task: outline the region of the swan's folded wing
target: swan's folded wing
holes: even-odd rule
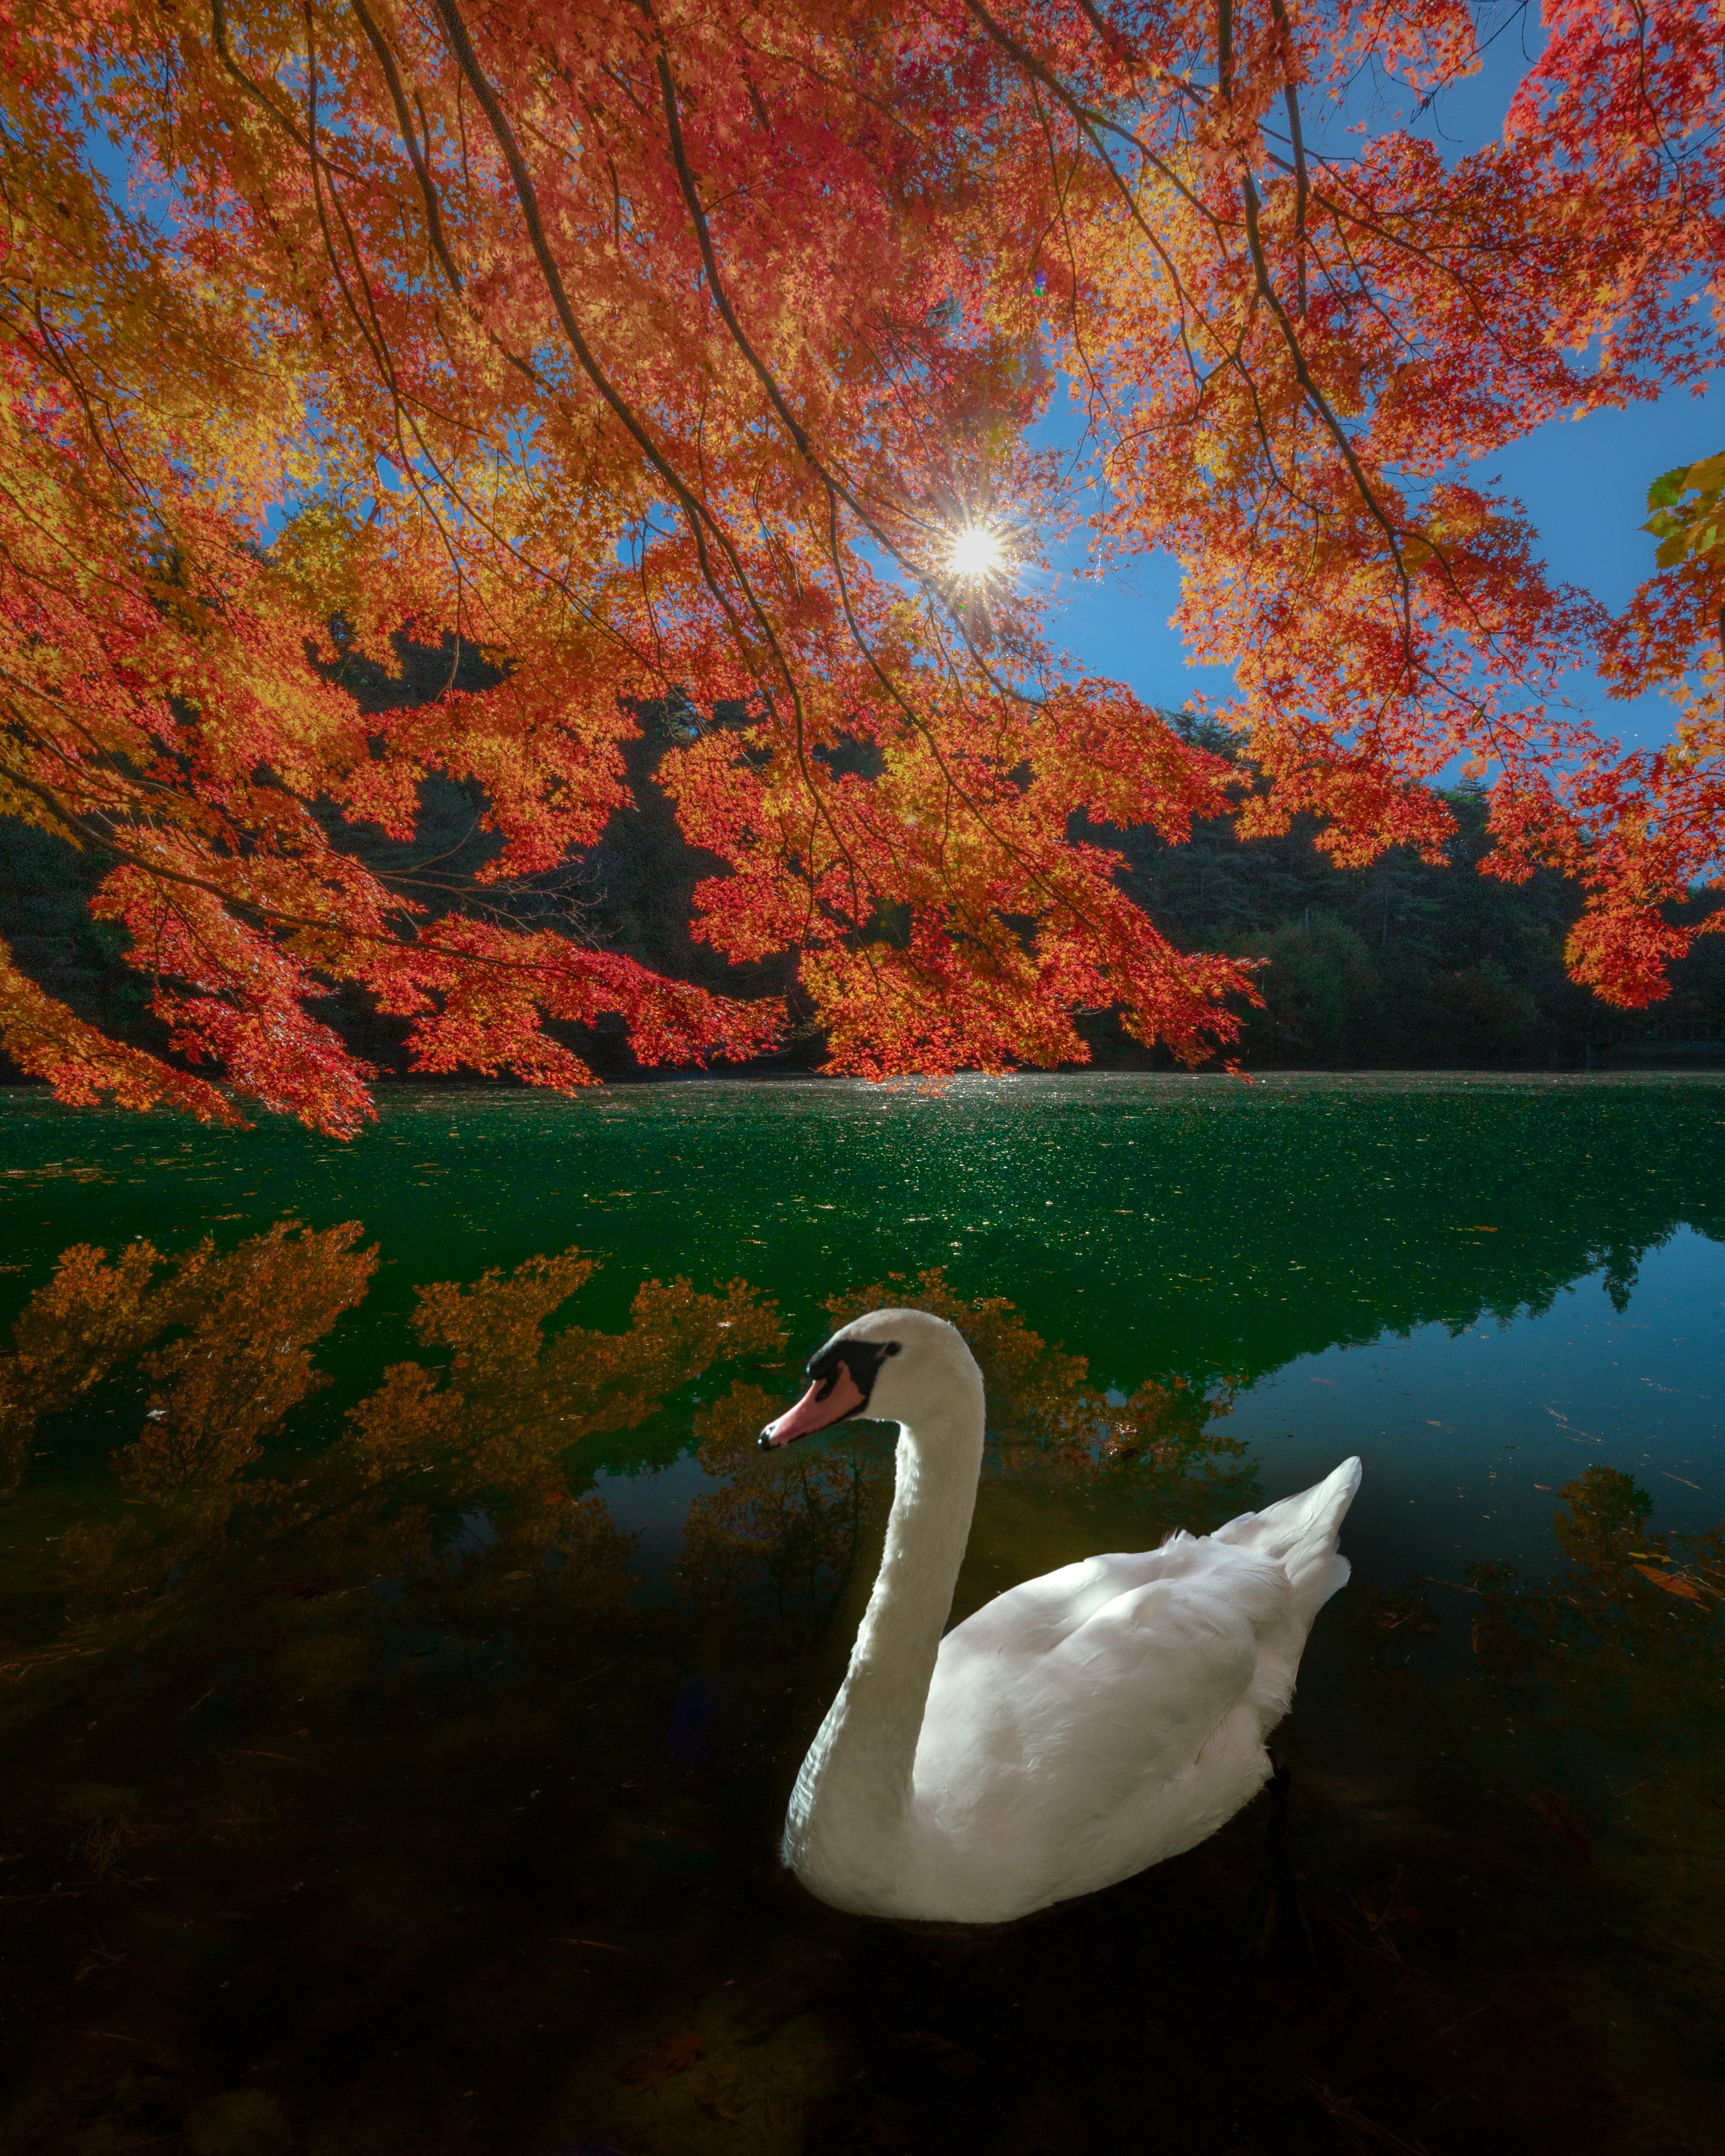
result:
[[[1189,1536],[1178,1535],[1153,1551],[1097,1554],[1018,1584],[981,1606],[942,1640],[942,1654],[960,1646],[967,1653],[1007,1652],[1019,1656],[1050,1651],[1115,1599],[1153,1580],[1173,1576],[1187,1568],[1194,1543]]]
[[[1147,1784],[1171,1781],[1187,1771],[1223,1719],[1250,1696],[1257,1671],[1259,1636],[1285,1621],[1290,1584],[1280,1567],[1254,1553],[1181,1537],[1159,1551],[1089,1562],[1001,1595],[942,1641],[915,1764],[917,1793],[942,1811],[971,1810],[976,1803],[1065,1808],[1075,1816],[1105,1815]]]

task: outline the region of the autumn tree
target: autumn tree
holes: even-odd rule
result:
[[[1624,754],[1563,707],[1563,677],[1603,659],[1625,690],[1694,673],[1721,596],[1704,552],[1661,572],[1622,624],[1543,575],[1517,510],[1470,476],[1471,465],[1537,423],[1697,382],[1716,357],[1720,238],[1717,23],[1702,5],[1557,4],[1500,139],[1453,162],[1395,124],[1332,150],[1344,86],[1373,62],[1425,100],[1479,63],[1475,16],[1456,0],[1398,8],[957,0],[465,6],[456,0],[7,0],[1,56],[5,438],[0,464],[0,810],[93,851],[105,870],[93,902],[151,983],[167,1055],[110,1040],[0,958],[0,1024],[10,1056],[63,1093],[234,1117],[235,1093],[347,1133],[369,1111],[363,1070],[306,1006],[347,983],[407,1020],[418,1069],[500,1070],[566,1087],[589,1074],[548,1025],[620,1013],[644,1062],[752,1055],[779,1036],[781,1009],[696,990],[545,925],[523,898],[626,802],[622,750],[650,701],[682,714],[682,742],[658,767],[687,837],[724,864],[697,891],[695,932],[732,961],[786,952],[835,1070],[872,1074],[1083,1060],[1076,1015],[1104,1008],[1189,1062],[1228,1044],[1250,969],[1174,947],[1125,895],[1093,825],[1185,830],[1236,805],[1249,833],[1312,811],[1343,864],[1407,843],[1435,858],[1449,820],[1429,781],[1458,760],[1492,782],[1493,875],[1556,865],[1586,887],[1573,968],[1618,1002],[1650,1000],[1686,936],[1661,910],[1716,862],[1722,740],[1703,714],[1667,752]],[[1045,643],[1032,576],[1045,540],[1083,513],[1096,478],[1105,554],[1172,549],[1185,568],[1188,643],[1235,665],[1234,725],[1266,783],[1242,801],[1235,766],[1182,739],[1122,685],[1082,677]],[[475,786],[494,850],[473,879],[367,865],[364,830],[408,839],[429,773]],[[339,684],[344,654],[384,663],[403,631],[456,654],[434,701],[366,715]],[[1087,418],[1088,465],[1034,447],[1031,429],[1064,380]]]

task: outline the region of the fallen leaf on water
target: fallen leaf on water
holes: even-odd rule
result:
[[[655,2092],[671,2076],[686,2071],[697,2063],[706,2051],[706,2040],[698,2032],[688,2031],[669,2038],[655,2050],[619,2071],[618,2076],[638,2094]]]
[[[1636,1563],[1632,1568],[1646,1578],[1671,1594],[1697,1603],[1703,1599],[1696,1587],[1682,1574],[1661,1571],[1648,1564]]]
[[[743,2112],[730,2107],[737,2101],[737,2090],[732,2086],[719,2087],[716,2076],[710,2073],[704,2089],[695,2091],[695,2100],[699,2106],[717,2119],[727,2123],[742,2123]]]

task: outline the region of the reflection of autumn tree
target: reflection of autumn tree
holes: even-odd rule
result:
[[[901,1275],[826,1304],[835,1327],[870,1310],[908,1302],[945,1317],[962,1329],[983,1368],[1000,1466],[1009,1471],[1043,1462],[1067,1481],[1127,1476],[1147,1491],[1237,1497],[1245,1472],[1224,1466],[1247,1449],[1209,1427],[1232,1404],[1231,1387],[1209,1396],[1178,1377],[1142,1383],[1129,1399],[1116,1405],[1090,1379],[1087,1359],[1047,1342],[1004,1298],[961,1299],[937,1268],[909,1282]],[[722,1486],[695,1499],[688,1518],[682,1568],[685,1588],[705,1601],[769,1607],[783,1630],[803,1637],[819,1630],[835,1606],[854,1560],[872,1466],[856,1447],[809,1447],[762,1456],[755,1442],[762,1425],[786,1405],[785,1396],[743,1383],[696,1418],[701,1464]]]
[[[244,1557],[259,1590],[319,1602],[346,1584],[388,1576],[484,1589],[619,1590],[631,1548],[597,1497],[571,1493],[562,1456],[583,1435],[637,1427],[713,1363],[781,1347],[775,1315],[738,1281],[717,1296],[697,1293],[687,1281],[644,1283],[634,1297],[628,1327],[617,1334],[549,1322],[597,1268],[577,1251],[530,1260],[507,1276],[493,1270],[468,1287],[444,1282],[419,1289],[415,1329],[439,1362],[398,1363],[290,1483],[257,1471],[265,1438],[326,1379],[312,1360],[316,1344],[365,1293],[377,1260],[352,1223],[317,1232],[285,1222],[223,1254],[208,1241],[172,1260],[141,1241],[115,1261],[85,1245],[68,1251],[14,1326],[15,1352],[0,1362],[0,1430],[21,1458],[42,1416],[67,1409],[109,1373],[135,1362],[151,1386],[141,1434],[112,1455],[114,1481],[61,1536],[60,1574],[85,1625],[129,1610],[122,1629],[134,1631],[167,1607],[189,1608],[201,1582],[237,1549],[236,1517],[245,1517]],[[454,1519],[485,1515],[485,1546],[450,1555]]]
[[[1563,1487],[1553,1531],[1571,1569],[1550,1589],[1517,1592],[1514,1568],[1504,1563],[1472,1565],[1467,1576],[1481,1599],[1473,1639],[1482,1672],[1538,1702],[1554,1704],[1565,1721],[1620,1743],[1657,1744],[1662,1753],[1680,1758],[1720,1740],[1718,1703],[1725,1676],[1725,1526],[1692,1537],[1649,1532],[1652,1501],[1626,1474],[1597,1466]]]
[[[1695,1537],[1651,1532],[1651,1499],[1627,1475],[1601,1465],[1563,1486],[1553,1528],[1568,1568],[1546,1585],[1522,1588],[1508,1563],[1474,1564],[1466,1575],[1478,1599],[1471,1639],[1478,1667],[1531,1774],[1559,1786],[1525,1787],[1525,1795],[1558,1844],[1584,1861],[1604,1830],[1615,1862],[1629,1865],[1640,1922],[1661,1938],[1662,1961],[1678,1982],[1716,1966],[1719,1833],[1725,1772],[1725,1525]],[[1468,1686],[1466,1719],[1471,1730],[1480,1723],[1477,1691]]]
[[[784,1340],[774,1312],[742,1281],[732,1281],[722,1297],[698,1294],[685,1280],[644,1283],[633,1299],[629,1330],[617,1335],[567,1326],[547,1341],[545,1322],[597,1270],[595,1261],[572,1250],[557,1257],[530,1259],[507,1277],[494,1270],[469,1288],[444,1283],[419,1290],[414,1328],[428,1346],[448,1351],[448,1366],[435,1370],[413,1362],[391,1367],[379,1391],[353,1411],[350,1455],[368,1474],[385,1475],[459,1453],[471,1486],[511,1483],[541,1469],[585,1435],[637,1428],[657,1411],[665,1397],[726,1358],[778,1351]]]
[[[33,1297],[13,1328],[18,1351],[0,1367],[0,1399],[10,1398],[33,1429],[41,1416],[65,1409],[109,1374],[136,1359],[151,1385],[141,1432],[111,1457],[126,1510],[100,1498],[60,1537],[61,1576],[82,1607],[95,1611],[118,1606],[154,1589],[172,1568],[222,1550],[234,1512],[254,1507],[270,1486],[241,1479],[282,1417],[328,1380],[313,1366],[312,1348],[365,1293],[377,1263],[376,1250],[356,1250],[361,1225],[347,1222],[320,1232],[285,1221],[221,1254],[211,1238],[171,1258],[139,1240],[110,1266],[104,1251],[80,1245],[63,1253],[52,1280]]]
[[[911,1286],[901,1275],[826,1304],[836,1326],[867,1312],[908,1301],[946,1318],[963,1331],[983,1372],[992,1434],[1000,1440],[1003,1464],[1014,1466],[1038,1455],[1069,1478],[1130,1471],[1135,1481],[1190,1480],[1236,1483],[1242,1474],[1219,1465],[1245,1455],[1245,1444],[1211,1427],[1232,1408],[1235,1389],[1227,1381],[1209,1394],[1178,1375],[1143,1381],[1125,1402],[1113,1404],[1091,1379],[1087,1358],[1050,1344],[1023,1322],[1011,1301],[998,1296],[965,1301],[950,1290],[942,1268],[922,1271]]]
[[[737,1383],[724,1399],[701,1410],[694,1421],[701,1466],[723,1486],[694,1499],[688,1516],[681,1570],[684,1587],[702,1602],[770,1608],[778,1626],[800,1641],[819,1630],[834,1609],[854,1562],[868,1470],[864,1458],[854,1450],[806,1449],[767,1456],[757,1450],[757,1433],[785,1404],[781,1396],[750,1383]]]
[[[774,1312],[740,1281],[718,1296],[699,1294],[686,1280],[644,1282],[633,1299],[628,1330],[615,1334],[567,1326],[547,1339],[546,1322],[596,1270],[596,1262],[572,1250],[557,1257],[530,1259],[508,1276],[493,1270],[467,1289],[449,1282],[420,1289],[414,1327],[428,1346],[448,1351],[448,1364],[436,1369],[413,1362],[392,1366],[378,1391],[356,1408],[331,1469],[376,1490],[431,1469],[440,1472],[442,1495],[490,1498],[497,1537],[486,1556],[491,1568],[547,1562],[573,1579],[605,1541],[609,1522],[598,1498],[570,1499],[560,1456],[583,1435],[635,1429],[659,1411],[666,1398],[722,1360],[779,1350],[783,1340]]]
[[[153,1384],[144,1433],[116,1463],[123,1485],[136,1496],[161,1496],[186,1485],[226,1481],[255,1457],[262,1435],[323,1380],[313,1371],[309,1349],[365,1291],[376,1263],[376,1251],[355,1252],[359,1225],[347,1223],[316,1235],[286,1221],[221,1255],[210,1238],[172,1260],[141,1239],[110,1265],[105,1250],[80,1244],[62,1253],[51,1281],[32,1297],[13,1326],[14,1353],[0,1359],[0,1446],[14,1483],[22,1478],[28,1444],[42,1416],[66,1409],[105,1378],[177,1327],[184,1331],[142,1363]]]
[[[82,1244],[63,1251],[51,1282],[34,1294],[13,1325],[14,1352],[0,1358],[0,1489],[13,1490],[24,1478],[31,1440],[41,1416],[69,1405],[105,1375],[116,1363],[133,1355],[170,1322],[160,1308],[172,1296],[174,1282],[153,1289],[151,1282],[162,1259],[151,1245],[134,1243],[111,1267],[104,1250]]]
[[[377,1249],[355,1251],[360,1224],[350,1223],[317,1234],[281,1223],[223,1256],[209,1255],[207,1245],[182,1269],[177,1283],[184,1332],[144,1357],[142,1368],[152,1383],[146,1431],[115,1462],[121,1481],[135,1496],[165,1496],[184,1487],[226,1482],[258,1457],[263,1437],[300,1401],[329,1381],[312,1366],[311,1348],[366,1292],[377,1264]]]

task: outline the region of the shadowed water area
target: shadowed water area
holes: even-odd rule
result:
[[[515,2152],[528,2156],[1207,2152],[1709,2152],[1725,2148],[1725,1455],[1719,1432],[1725,1245],[1725,1081],[1640,1076],[1219,1080],[1095,1077],[959,1082],[936,1096],[817,1083],[662,1085],[567,1101],[504,1091],[402,1091],[357,1144],[64,1111],[32,1091],[0,1093],[0,2023],[3,2156]],[[859,1423],[771,1457],[752,1442],[835,1322],[898,1301],[939,1310],[964,1328],[988,1378],[990,1442],[955,1619],[1007,1585],[1096,1550],[1142,1548],[1301,1487],[1357,1450],[1366,1478],[1343,1537],[1355,1577],[1319,1617],[1280,1745],[1291,1775],[1206,1845],[1111,1892],[999,1931],[880,1925],[826,1911],[778,1867],[775,1845],[795,1768],[840,1677],[876,1562],[891,1490],[891,1433]]]

